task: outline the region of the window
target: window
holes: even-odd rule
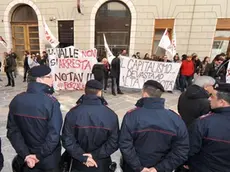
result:
[[[214,40],[212,48],[211,58],[213,59],[216,55],[222,53],[226,53],[227,56],[230,56],[230,19],[222,18],[224,19],[218,19],[216,29]]]
[[[95,47],[97,48],[98,52],[98,56],[103,56],[104,54],[104,43],[103,34],[105,34],[106,39],[111,51],[119,51],[125,49],[128,53],[129,49],[130,36],[131,18],[131,14],[127,6],[121,2],[112,2],[110,1],[105,3],[101,6],[97,12],[96,16],[95,25]]]
[[[59,43],[60,41],[59,47],[62,48],[70,46],[73,46],[74,44],[74,21],[58,21],[58,29]]]
[[[170,39],[171,39],[173,27],[174,27],[174,19],[156,19],[155,22],[154,36],[153,39],[152,54],[155,54],[159,56],[165,55],[165,50],[159,47],[158,46],[162,36],[164,33],[166,28],[168,28],[169,35]]]

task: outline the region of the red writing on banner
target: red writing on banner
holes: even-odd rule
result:
[[[97,49],[94,49],[90,50],[82,50],[82,57],[92,57],[97,58]]]
[[[50,43],[54,43],[54,39],[53,41],[52,39],[48,32],[46,30],[45,32],[45,36],[48,42],[49,40]]]
[[[70,89],[77,90],[83,90],[85,87],[86,86],[82,83],[68,82],[64,82],[64,89],[67,90],[72,90]]]
[[[67,69],[72,68],[84,70],[91,70],[92,67],[91,66],[90,61],[86,60],[81,60],[74,58],[60,58],[59,60],[58,58],[59,64],[59,68],[65,68]]]

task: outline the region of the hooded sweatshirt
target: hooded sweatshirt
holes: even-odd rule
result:
[[[208,100],[209,96],[208,92],[203,88],[196,85],[191,85],[185,92],[180,95],[178,103],[178,111],[185,123],[187,127],[193,123],[195,119],[196,119],[201,116],[206,114],[211,110],[210,105],[210,101]]]

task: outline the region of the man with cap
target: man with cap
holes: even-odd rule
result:
[[[216,171],[225,172],[229,171],[230,167],[230,133],[229,135],[230,127],[230,84],[225,83],[217,85],[210,98],[211,103],[212,113],[203,116],[196,120],[189,130],[190,140],[190,145],[189,158],[188,165],[191,172],[211,172]]]
[[[60,104],[52,95],[54,91],[52,86],[53,82],[51,74],[51,69],[46,66],[37,66],[31,69],[31,76],[33,77],[33,81],[28,84],[27,91],[17,95],[18,96],[14,97],[9,106],[9,112],[7,124],[7,136],[11,143],[13,147],[16,151],[20,160],[25,162],[24,172],[59,172],[59,167],[58,169],[61,154],[60,133],[62,125],[62,114],[60,110]]]
[[[128,111],[124,117],[122,124],[119,142],[119,146],[123,157],[123,162],[122,166],[124,172],[171,172],[180,165],[184,163],[187,159],[189,148],[189,140],[186,127],[179,115],[170,110],[164,108],[164,104],[165,100],[161,96],[164,91],[163,86],[155,80],[150,80],[145,82],[142,91],[142,98],[137,101],[135,109]]]
[[[103,85],[99,81],[91,80],[86,83],[85,94],[77,101],[77,105],[70,110],[66,115],[63,129],[62,136],[63,146],[73,159],[72,168],[72,172],[108,172],[110,168],[111,164],[111,160],[110,155],[115,152],[118,148],[118,137],[119,129],[118,118],[116,114],[110,109],[106,106],[107,102],[101,97],[102,93]]]

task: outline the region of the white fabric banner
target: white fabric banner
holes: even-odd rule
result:
[[[226,74],[226,83],[230,83],[230,61],[229,59],[228,66]]]
[[[45,18],[43,18],[43,24],[44,30],[45,38],[50,44],[52,48],[54,48],[58,46],[59,44],[59,42],[54,36],[50,30],[47,24],[46,23]]]
[[[107,43],[107,41],[105,35],[106,34],[103,34],[104,42],[105,49],[106,51],[106,55],[109,63],[110,65],[112,61],[115,57],[112,53]]]
[[[91,73],[93,66],[93,65],[97,63],[97,50],[95,49],[85,50],[81,50],[77,49],[72,46],[64,48],[49,48],[48,47],[47,52],[49,56],[49,64],[51,68],[51,71],[53,75],[54,82],[54,86],[55,90],[80,90],[84,89],[85,85],[88,80],[93,79],[93,74]]]
[[[120,84],[122,86],[130,88],[142,89],[144,83],[148,80],[155,80],[161,83],[165,89],[165,90],[170,91],[172,91],[174,87],[177,76],[180,69],[181,64],[179,63],[169,63],[153,61],[136,59],[128,57],[120,56],[121,62]]]

